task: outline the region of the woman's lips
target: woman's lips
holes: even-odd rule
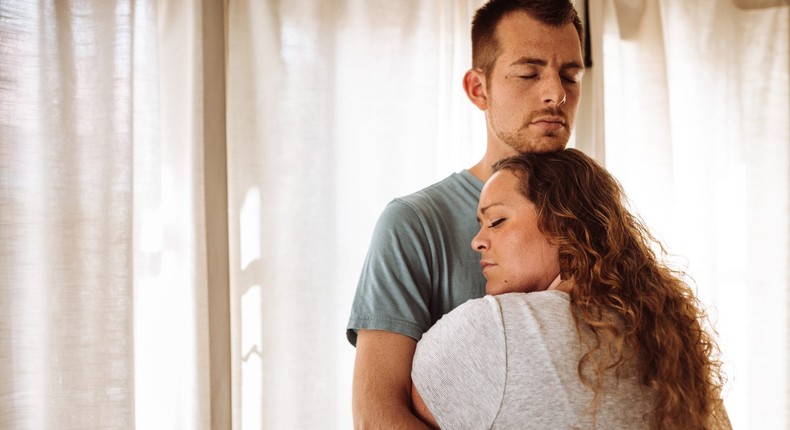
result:
[[[483,272],[484,272],[489,268],[494,266],[495,264],[491,262],[483,260],[482,260],[479,262]]]

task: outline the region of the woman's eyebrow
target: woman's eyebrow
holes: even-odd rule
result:
[[[481,207],[478,212],[482,215],[490,208],[494,206],[501,206],[504,204],[502,203],[496,202],[483,207]]]

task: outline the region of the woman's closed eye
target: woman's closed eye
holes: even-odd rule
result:
[[[505,218],[501,218],[491,222],[488,227],[490,228],[494,228],[501,224],[501,223],[505,221]]]

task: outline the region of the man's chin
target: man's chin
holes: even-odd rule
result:
[[[539,153],[552,152],[561,150],[565,148],[569,139],[570,135],[564,130],[554,133],[535,134],[531,133],[525,133],[523,129],[521,134],[497,135],[502,141],[512,148],[521,153],[529,153],[527,152]]]
[[[566,147],[568,140],[567,138],[558,136],[546,137],[529,142],[518,150],[521,152],[526,152],[541,153],[552,152],[562,150]]]

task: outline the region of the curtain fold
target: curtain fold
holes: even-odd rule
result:
[[[2,343],[0,350],[0,428],[127,428],[134,425],[132,226],[133,182],[132,84],[133,8],[129,2],[35,3],[9,0],[0,4],[0,156],[0,244],[0,304]]]
[[[678,267],[687,271],[718,329],[728,381],[724,396],[734,428],[787,428],[790,349],[788,307],[790,292],[790,233],[788,223],[790,203],[790,102],[788,6],[743,8],[730,1],[697,1],[666,0],[646,3],[638,26],[622,17],[624,11],[617,0],[607,3],[604,51],[607,167],[620,179],[637,209],[668,246]]]
[[[576,119],[575,129],[568,144],[569,147],[574,147],[584,152],[602,164],[606,163],[605,130],[603,47],[604,7],[606,0],[581,0],[576,2],[576,7],[583,20],[583,24],[588,31],[585,43],[589,48],[589,56],[582,82],[582,93]]]
[[[336,398],[338,352],[336,346],[339,332],[333,326],[337,290],[334,250],[329,247],[337,239],[334,234],[336,186],[335,175],[334,73],[335,33],[331,28],[339,11],[331,2],[231,2],[229,11],[228,118],[232,300],[237,311],[234,315],[235,333],[233,348],[236,379],[235,428],[313,428],[333,426],[341,412],[337,406],[344,400]]]
[[[136,267],[135,278],[136,399],[135,410],[138,428],[177,428],[202,429],[230,427],[230,363],[228,282],[227,193],[225,144],[224,37],[224,9],[222,3],[194,1],[160,1],[153,4],[152,12],[157,22],[152,28],[155,47],[156,93],[152,107],[158,114],[157,128],[149,159],[134,167],[143,176],[138,213],[140,242],[139,257],[142,263]]]

